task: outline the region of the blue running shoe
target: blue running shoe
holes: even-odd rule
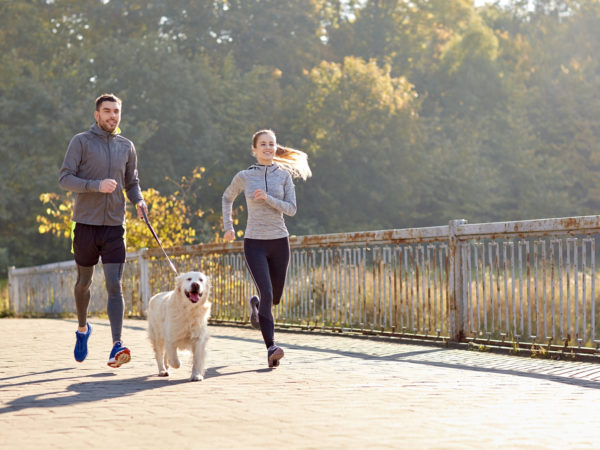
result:
[[[88,340],[92,332],[92,326],[88,321],[87,326],[87,332],[83,333],[83,332],[75,331],[76,337],[76,344],[74,350],[74,354],[75,360],[79,362],[83,362],[87,356],[88,352],[88,345],[87,347]]]
[[[284,353],[283,349],[282,349],[276,345],[273,345],[269,347],[268,352],[268,367],[271,368],[279,366],[279,360],[284,357]]]
[[[113,347],[107,364],[111,367],[117,368],[124,364],[129,362],[131,358],[130,354],[130,350],[126,347],[123,346],[121,342],[117,342]]]
[[[258,313],[259,304],[259,300],[257,296],[252,296],[249,300],[250,305],[251,309],[251,314],[250,318],[251,326],[256,329],[260,329],[259,316],[258,318],[259,312]]]

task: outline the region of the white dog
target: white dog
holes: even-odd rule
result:
[[[176,349],[191,350],[193,354],[193,367],[190,381],[202,381],[205,369],[206,346],[208,339],[207,321],[210,315],[211,303],[209,302],[210,282],[208,276],[201,272],[189,272],[176,276],[176,290],[156,294],[150,299],[148,311],[148,334],[154,350],[160,376],[168,376],[168,367],[179,368],[180,362]]]

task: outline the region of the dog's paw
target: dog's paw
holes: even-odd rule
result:
[[[190,376],[190,381],[201,381],[205,378],[202,375],[198,374],[194,375],[193,373],[191,377]]]
[[[161,370],[158,375],[160,377],[165,377],[169,376],[169,374],[167,370]]]

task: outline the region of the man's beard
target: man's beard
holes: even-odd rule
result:
[[[111,125],[107,122],[102,122],[97,125],[101,128],[101,129],[109,133],[113,133],[116,129],[118,126],[118,124],[111,128]]]

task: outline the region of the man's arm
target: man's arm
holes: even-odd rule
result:
[[[77,177],[78,170],[82,159],[83,147],[82,138],[76,134],[71,140],[67,149],[60,172],[59,179],[59,186],[63,189],[77,193],[92,192],[112,192],[113,188],[109,191],[110,188],[109,183],[104,183],[104,186],[100,185],[106,180],[89,180]],[[100,190],[102,187],[106,190]]]
[[[148,213],[147,206],[143,198],[139,184],[139,180],[137,168],[137,156],[134,145],[132,144],[125,172],[125,178],[124,182],[126,194],[129,200],[136,205],[138,218],[143,219],[143,213]]]

